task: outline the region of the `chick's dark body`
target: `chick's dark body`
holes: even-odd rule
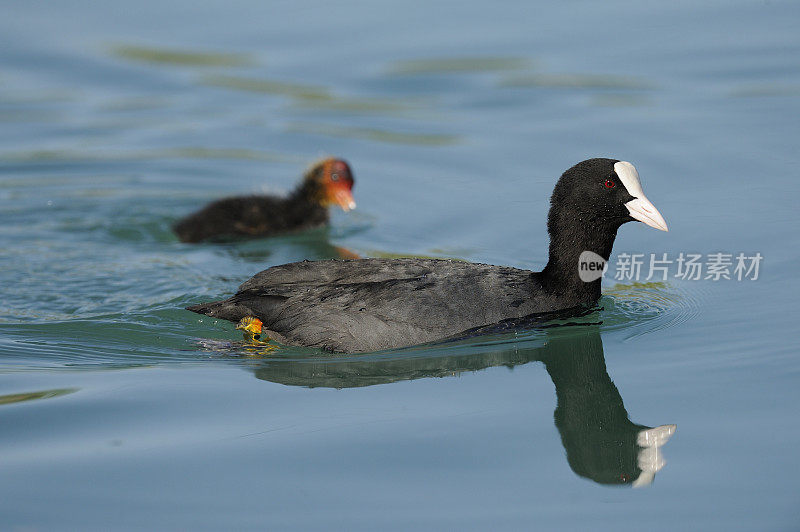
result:
[[[191,243],[265,237],[327,225],[329,220],[328,205],[339,203],[345,211],[355,207],[351,192],[354,180],[349,166],[344,160],[329,158],[317,163],[309,170],[295,189],[287,197],[261,196],[254,195],[228,198],[215,201],[194,213],[182,219],[173,226],[174,231],[181,241]]]
[[[309,229],[327,224],[329,220],[328,209],[311,200],[301,197],[278,198],[267,196],[246,196],[226,198],[216,201],[178,222],[173,229],[183,242],[199,242],[209,240],[220,240],[251,237],[265,237],[295,231]]]

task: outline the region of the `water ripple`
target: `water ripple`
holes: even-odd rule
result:
[[[694,318],[699,314],[704,293],[694,285],[681,284],[677,286],[662,282],[652,282],[638,283],[618,284],[606,290],[600,304],[605,308],[602,314],[603,330],[629,330],[628,340],[648,333],[671,328]]]

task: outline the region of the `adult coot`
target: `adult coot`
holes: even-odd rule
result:
[[[328,205],[338,204],[345,212],[356,207],[351,191],[354,181],[349,165],[341,159],[328,158],[312,166],[296,189],[285,198],[269,196],[250,196],[225,198],[212,203],[176,223],[173,229],[182,242],[194,243],[206,240],[223,240],[233,238],[262,237],[324,225],[328,222]]]
[[[533,314],[593,305],[601,295],[600,278],[584,282],[579,273],[579,259],[583,251],[591,251],[608,261],[619,226],[629,221],[637,220],[667,232],[667,225],[658,211],[643,193],[637,171],[631,163],[612,159],[596,158],[578,163],[563,174],[555,186],[548,218],[548,231],[550,236],[549,261],[541,273],[500,266],[434,259],[383,259],[337,260],[292,263],[263,270],[241,285],[238,292],[229,299],[187,307],[191,311],[235,322],[246,316],[258,317],[263,323],[264,333],[281,343],[319,348],[336,352],[360,352],[403,347],[445,338],[484,325]]]

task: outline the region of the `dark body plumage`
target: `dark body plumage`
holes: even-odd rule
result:
[[[350,209],[346,202],[352,200],[350,193],[353,182],[352,175],[346,162],[336,159],[326,159],[312,167],[295,190],[285,197],[263,196],[248,196],[227,198],[215,201],[198,211],[182,219],[173,226],[174,231],[181,241],[191,243],[272,236],[326,225],[329,221],[328,204],[344,202],[344,208]]]
[[[212,203],[175,224],[174,231],[182,242],[194,243],[209,240],[225,240],[239,238],[265,237],[283,233],[308,229],[327,224],[329,220],[328,209],[310,200],[297,191],[285,199],[266,196],[253,196],[225,198]]]
[[[446,260],[424,259],[363,259],[302,262],[273,267],[258,274],[240,286],[238,294],[224,302],[189,307],[193,311],[232,321],[248,315],[263,316],[265,333],[282,343],[322,348],[330,351],[353,352],[372,351],[426,342],[511,317],[520,317],[546,309],[550,300],[538,279],[532,272],[505,267]]]
[[[262,319],[265,334],[282,343],[320,348],[337,352],[361,352],[395,348],[447,338],[468,330],[504,320],[594,304],[600,296],[600,279],[583,283],[578,274],[578,257],[584,249],[608,259],[619,226],[632,219],[624,205],[631,197],[625,189],[602,190],[603,180],[614,174],[614,159],[593,159],[579,164],[567,171],[558,182],[552,197],[548,228],[551,237],[549,262],[542,272],[535,272],[500,266],[434,259],[371,259],[291,263],[266,269],[241,285],[237,294],[226,300],[189,307],[194,312],[232,321],[251,315]]]

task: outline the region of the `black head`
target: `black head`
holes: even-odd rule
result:
[[[619,226],[629,221],[639,220],[652,227],[666,231],[667,227],[659,212],[645,196],[642,190],[637,171],[631,163],[612,159],[596,158],[583,161],[564,172],[556,185],[551,198],[551,206],[548,217],[548,231],[550,235],[549,261],[542,273],[544,282],[552,287],[554,293],[565,294],[562,298],[569,296],[567,303],[584,304],[596,301],[600,295],[600,279],[602,268],[589,268],[589,272],[598,275],[581,275],[580,268],[601,264],[609,259]]]
[[[550,229],[568,221],[587,230],[597,229],[606,231],[612,228],[615,232],[624,222],[639,220],[655,228],[666,231],[667,226],[657,209],[644,196],[638,174],[634,166],[628,162],[604,158],[596,158],[582,161],[566,171],[556,184],[551,200],[551,208],[548,223]]]

